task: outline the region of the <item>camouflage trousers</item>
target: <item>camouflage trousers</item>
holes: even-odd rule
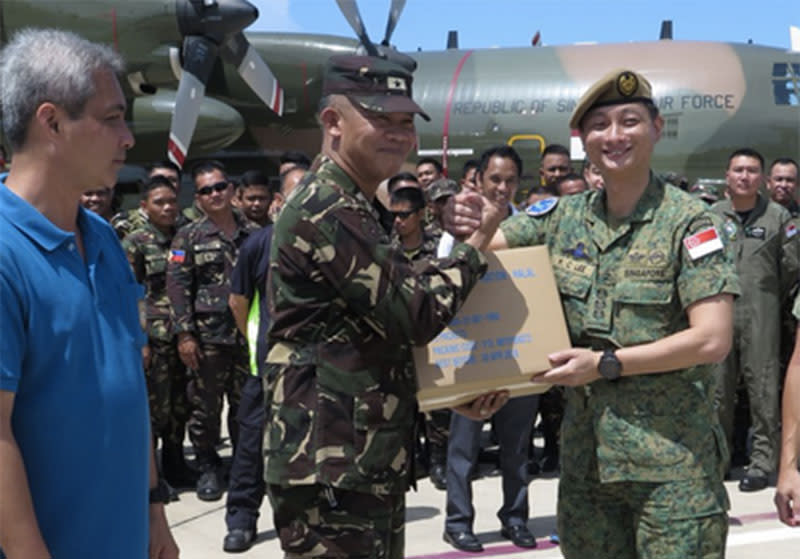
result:
[[[186,367],[180,359],[174,339],[168,342],[151,338],[148,343],[150,348],[150,363],[145,372],[148,394],[153,437],[162,437],[166,445],[171,443],[175,446],[182,446],[185,427],[190,412],[187,394],[188,373]]]
[[[405,494],[380,496],[317,485],[286,487],[270,484],[267,489],[273,511],[275,528],[279,535],[286,558],[367,559],[402,559],[404,551]]]
[[[236,418],[242,386],[249,372],[247,347],[239,345],[201,344],[202,357],[199,369],[191,371],[187,392],[192,408],[188,426],[188,432],[200,467],[219,465],[220,459],[216,451],[216,446],[220,436],[220,419],[223,403],[223,396],[227,396],[228,406],[227,426],[234,448],[238,438],[238,425]]]
[[[608,483],[562,476],[559,484],[558,505],[558,530],[561,550],[566,559],[696,559],[722,559],[725,555],[725,544],[728,530],[727,497],[722,483],[701,479],[659,483],[639,482],[618,482]]]
[[[452,412],[448,409],[440,409],[424,413],[425,429],[425,436],[427,441],[431,464],[440,464],[444,465],[446,458],[450,424]]]

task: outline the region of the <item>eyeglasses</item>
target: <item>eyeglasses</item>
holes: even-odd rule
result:
[[[226,181],[222,181],[211,185],[205,186],[196,190],[197,194],[204,196],[210,195],[213,191],[221,192],[227,189],[230,183]]]
[[[406,211],[395,211],[391,212],[394,218],[401,218],[399,219],[404,220],[406,219],[410,216],[416,213],[417,213],[418,210],[410,210]]]

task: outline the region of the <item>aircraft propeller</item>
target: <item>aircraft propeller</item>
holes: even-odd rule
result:
[[[405,4],[407,0],[392,0],[386,28],[385,35],[379,46],[375,45],[368,36],[364,23],[357,5],[356,0],[336,0],[339,8],[357,36],[367,55],[385,58],[402,65],[411,72],[415,70],[417,65],[414,59],[398,51],[390,46],[390,40]]]
[[[183,65],[171,125],[167,151],[170,160],[182,167],[192,139],[208,81],[218,55],[224,62],[234,65],[242,78],[266,105],[280,116],[283,111],[283,90],[267,65],[245,37],[242,31],[258,17],[258,9],[246,0],[177,0],[177,20],[183,40],[182,51]]]

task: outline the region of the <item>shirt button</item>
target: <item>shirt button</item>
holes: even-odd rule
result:
[[[74,251],[76,247],[74,243],[72,242],[70,242],[68,246],[68,248],[70,251]]]

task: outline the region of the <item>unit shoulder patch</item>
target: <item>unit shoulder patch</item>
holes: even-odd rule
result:
[[[539,217],[551,212],[557,205],[559,201],[559,197],[550,197],[538,201],[535,203],[527,207],[525,211],[527,215],[534,217]]]

